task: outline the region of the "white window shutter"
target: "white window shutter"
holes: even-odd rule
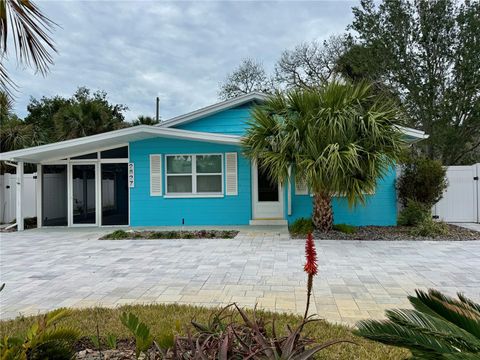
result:
[[[150,196],[162,196],[162,156],[158,154],[151,154],[150,157]]]
[[[238,169],[237,152],[233,152],[225,154],[226,158],[226,195],[238,195],[238,172],[237,167]]]
[[[308,195],[308,188],[305,179],[295,179],[295,194],[298,195]]]

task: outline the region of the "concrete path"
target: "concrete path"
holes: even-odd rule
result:
[[[471,230],[480,232],[480,223],[451,223],[454,225],[458,226]]]
[[[135,240],[99,241],[98,237],[110,229],[59,229],[53,230],[40,229],[16,233],[0,233],[0,282],[6,282],[6,287],[0,295],[0,318],[5,319],[21,315],[35,314],[63,306],[84,307],[99,305],[112,307],[129,303],[184,303],[208,306],[220,306],[234,301],[251,308],[257,303],[262,308],[270,310],[303,313],[306,299],[304,265],[304,241],[290,240],[285,232],[264,233],[257,231],[243,232],[234,240]],[[314,283],[314,297],[311,312],[329,320],[352,324],[359,319],[382,317],[385,309],[408,306],[407,297],[415,288],[435,287],[450,294],[460,291],[475,300],[480,301],[480,241],[452,242],[316,241],[320,273]]]

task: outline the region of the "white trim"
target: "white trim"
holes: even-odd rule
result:
[[[177,195],[170,194],[168,195],[164,195],[165,200],[166,199],[185,198],[223,198],[226,197],[222,194],[207,194],[209,193],[204,194],[200,193],[196,194],[192,194],[180,193]]]
[[[49,155],[49,153],[62,151],[63,153],[70,148],[74,148],[78,146],[86,146],[90,144],[97,146],[103,142],[119,140],[119,142],[104,148],[110,148],[119,147],[127,142],[145,139],[157,136],[176,139],[182,139],[236,145],[241,144],[241,137],[239,136],[200,132],[158,127],[158,126],[139,125],[129,128],[117,130],[100,134],[54,143],[8,152],[0,153],[0,161],[23,161],[31,163],[42,163],[58,159],[67,158],[71,156],[70,154],[64,155]],[[78,153],[90,153],[93,151],[83,151]],[[95,147],[95,151],[100,150]],[[43,154],[44,158],[39,157]]]
[[[214,197],[224,197],[224,172],[225,174],[224,165],[224,158],[223,153],[185,153],[180,154],[164,154],[165,170],[164,174],[165,184],[165,198],[183,198]],[[209,156],[212,155],[217,155],[221,157],[221,173],[197,173],[196,166],[196,160],[197,156]],[[182,173],[168,174],[168,162],[166,158],[170,156],[192,156],[192,169],[191,173]],[[192,193],[168,193],[168,176],[192,176]],[[208,192],[197,192],[197,176],[209,176],[207,175],[221,176],[221,192],[216,192],[212,193]]]
[[[243,104],[252,101],[265,101],[269,96],[265,94],[260,92],[252,92],[247,94],[243,95],[214,104],[170,119],[156,125],[163,128],[168,128],[182,124],[188,123],[207,116],[212,115],[221,111],[229,109]]]
[[[42,189],[42,179],[43,171],[42,166],[41,164],[37,164],[37,169],[36,190],[36,204],[37,224],[37,228],[41,228],[42,226],[42,194],[43,196]]]
[[[287,187],[288,185],[287,192],[287,210],[288,216],[291,216],[292,214],[292,192],[291,173],[291,166],[288,167],[288,172]]]

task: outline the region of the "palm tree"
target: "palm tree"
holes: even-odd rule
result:
[[[53,64],[53,59],[51,53],[56,51],[53,41],[49,35],[53,28],[56,24],[46,17],[34,3],[30,0],[0,0],[0,89],[10,94],[9,90],[15,83],[10,79],[2,61],[7,55],[10,31],[13,37],[13,42],[18,61],[23,64],[30,66],[43,75],[47,73],[49,66]]]
[[[296,181],[305,181],[313,195],[313,214],[312,219],[315,227],[323,231],[331,230],[333,224],[332,197],[337,195],[346,196],[351,207],[358,202],[365,203],[366,195],[374,191],[377,180],[386,173],[399,157],[403,143],[400,131],[394,124],[400,120],[400,114],[396,106],[389,101],[373,96],[369,85],[364,83],[356,84],[342,84],[338,82],[332,82],[319,89],[298,90],[285,94],[277,93],[269,98],[265,103],[254,108],[252,120],[243,141],[244,153],[265,169],[271,178],[285,183],[293,170]]]
[[[417,290],[415,296],[408,296],[414,309],[389,310],[385,313],[389,320],[380,321],[370,320],[362,321],[357,324],[358,328],[357,334],[367,338],[387,344],[407,348],[412,352],[413,358],[418,359],[480,359],[480,304],[475,303],[462,295],[458,293],[458,300],[444,295],[436,290],[423,291]]]

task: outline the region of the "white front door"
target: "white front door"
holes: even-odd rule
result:
[[[264,170],[257,166],[256,162],[252,162],[252,185],[253,215],[253,219],[259,220],[274,219],[283,219],[284,217],[283,189],[277,181],[272,182]]]

